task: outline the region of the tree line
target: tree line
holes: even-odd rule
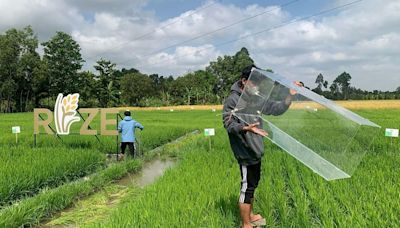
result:
[[[328,81],[326,81],[321,73],[316,78],[315,82],[317,86],[311,90],[329,99],[336,100],[373,100],[396,99],[400,99],[400,86],[394,91],[386,91],[374,90],[372,91],[362,90],[350,85],[351,76],[348,72],[344,72],[339,75],[335,79],[329,87]]]
[[[78,92],[80,96],[80,107],[147,106],[189,105],[204,104],[221,104],[224,98],[229,94],[230,86],[239,78],[241,71],[244,67],[254,63],[247,49],[243,47],[236,54],[221,56],[211,62],[203,69],[186,73],[178,77],[155,74],[145,74],[134,68],[126,69],[117,69],[117,65],[110,60],[100,58],[93,67],[93,71],[83,71],[82,67],[85,61],[81,55],[81,49],[79,45],[68,33],[58,32],[48,41],[41,43],[43,50],[43,56],[38,54],[39,41],[32,28],[28,26],[22,29],[13,28],[0,35],[0,112],[20,112],[31,111],[37,107],[53,108],[57,93],[69,94]],[[395,91],[364,91],[350,86],[351,75],[343,71],[329,86],[322,74],[318,75],[315,82],[317,86],[311,90],[330,99],[400,99],[400,87]]]

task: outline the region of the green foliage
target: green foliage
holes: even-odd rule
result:
[[[38,41],[36,36],[33,32],[32,28],[29,26],[21,30],[11,29],[7,31],[4,35],[0,35],[0,81],[3,83],[0,87],[0,111],[12,112],[13,111],[26,111],[32,106],[31,99],[37,95],[35,94],[37,87],[43,85],[43,73],[39,56],[36,50],[38,46]]]
[[[369,100],[392,99],[400,99],[400,87],[393,91],[377,91],[379,90],[369,91],[363,90],[350,86],[351,76],[348,72],[344,72],[337,76],[330,86],[329,90],[325,90],[328,86],[328,81],[324,80],[323,76],[320,72],[317,77],[315,82],[317,85],[317,87],[311,90],[329,99],[338,100]]]
[[[170,94],[175,98],[174,103],[179,104],[185,105],[202,104],[206,104],[215,101],[214,96],[213,85],[217,82],[215,77],[210,73],[202,70],[197,71],[192,73],[187,74],[182,77],[177,78],[172,85],[170,90]]]
[[[100,96],[97,95],[101,87],[98,86],[99,82],[94,79],[98,76],[89,71],[79,72],[79,80],[81,84],[79,92],[80,96],[79,99],[79,107],[89,107],[94,108],[102,106],[99,104]],[[50,109],[53,109],[54,106],[50,106]]]
[[[55,36],[48,41],[42,43],[44,50],[44,54],[43,59],[46,63],[48,67],[48,76],[50,91],[50,96],[57,96],[58,93],[68,94],[69,93],[74,93],[78,92],[81,85],[79,80],[79,76],[78,72],[82,67],[84,61],[81,56],[79,44],[75,40],[74,41],[70,35],[63,32],[57,32]]]
[[[221,102],[224,97],[228,95],[231,85],[238,80],[243,69],[244,68],[254,63],[254,62],[250,57],[249,53],[247,49],[243,47],[242,49],[233,56],[218,57],[217,61],[213,61],[206,67],[206,71],[210,73],[216,77],[216,83],[213,88],[219,98],[218,101]]]
[[[101,107],[111,107],[118,103],[119,95],[119,82],[115,75],[116,69],[115,70],[116,64],[106,60],[100,59],[94,67],[99,73],[99,75],[94,77],[95,81],[95,94],[98,100]]]
[[[317,86],[313,91],[319,94],[322,94],[323,91],[322,90],[323,86],[326,89],[328,85],[328,81],[325,81],[322,74],[321,73],[319,74],[318,75],[315,81],[315,82],[317,85]]]
[[[344,72],[338,76],[333,82],[336,86],[336,91],[337,91],[342,95],[342,99],[347,100],[348,98],[349,89],[351,77],[347,72]]]
[[[131,73],[124,76],[121,81],[121,95],[125,103],[129,106],[143,106],[143,102],[146,97],[150,97],[156,92],[152,90],[152,80],[147,76],[138,72],[139,73]]]

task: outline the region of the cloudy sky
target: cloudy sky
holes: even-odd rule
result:
[[[83,57],[86,61],[84,70],[93,70],[94,62],[102,58],[108,59],[116,63],[119,68],[136,68],[145,73],[157,73],[161,75],[181,75],[187,72],[202,69],[219,55],[232,55],[243,47],[247,47],[251,56],[259,67],[270,68],[291,79],[298,79],[313,87],[316,76],[321,72],[330,84],[334,78],[344,70],[352,75],[352,85],[364,89],[395,90],[400,84],[400,0],[362,0],[334,11],[328,10],[353,2],[354,0],[217,0],[196,1],[191,0],[0,0],[0,34],[11,28],[21,28],[31,24],[41,42],[49,40],[57,31],[68,32],[80,44]]]

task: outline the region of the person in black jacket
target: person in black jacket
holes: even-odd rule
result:
[[[252,207],[255,189],[257,188],[260,177],[261,169],[261,159],[264,153],[264,147],[263,138],[269,134],[263,128],[261,119],[254,121],[254,116],[260,116],[260,112],[267,115],[280,115],[287,111],[296,92],[295,90],[290,90],[286,98],[282,101],[272,101],[268,99],[251,99],[252,96],[257,96],[257,77],[266,77],[255,71],[250,81],[248,79],[255,66],[251,65],[243,69],[240,79],[232,85],[230,94],[225,101],[223,109],[223,124],[227,131],[232,151],[239,164],[242,179],[239,200],[239,209],[243,227],[250,227],[253,222],[264,220],[260,214],[253,214]],[[233,112],[246,109],[246,114],[238,116]],[[252,118],[252,121],[246,121],[247,116]],[[295,82],[296,85],[301,86],[300,82]],[[240,96],[242,98],[238,104]]]

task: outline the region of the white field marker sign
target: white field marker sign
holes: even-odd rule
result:
[[[204,129],[204,135],[207,136],[215,136],[215,129],[213,128],[207,128],[209,129]]]
[[[209,139],[209,148],[211,152],[211,136],[215,136],[215,129],[213,128],[206,128],[208,129],[204,129],[204,136],[208,137]]]
[[[20,126],[13,126],[12,129],[12,133],[16,135],[16,143],[18,143],[18,135],[21,131]]]
[[[391,145],[393,144],[393,138],[395,138],[399,137],[399,129],[394,129],[386,128],[385,131],[385,135],[386,137],[390,137]]]
[[[388,137],[399,137],[399,129],[393,129],[387,128],[385,131],[385,136]]]

